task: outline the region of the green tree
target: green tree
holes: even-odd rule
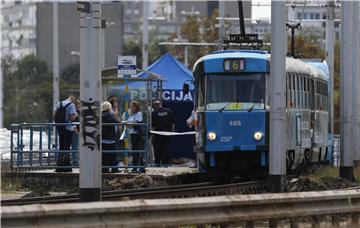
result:
[[[153,63],[163,55],[167,52],[168,52],[168,48],[167,47],[163,45],[159,45],[160,41],[161,42],[166,40],[160,39],[158,39],[156,35],[156,31],[152,30],[149,34],[150,39],[149,44],[149,65]]]
[[[131,39],[128,39],[123,46],[123,51],[122,55],[135,55],[137,58],[137,68],[142,68],[142,49],[139,43],[138,43]]]
[[[181,26],[180,33],[181,37],[189,42],[198,43],[203,42],[202,39],[200,31],[201,29],[204,30],[201,25],[201,21],[200,20],[199,21],[197,16],[188,16],[186,22]],[[188,57],[189,67],[192,68],[193,64],[202,56],[207,53],[206,52],[202,46],[190,46],[188,49]]]
[[[302,58],[323,59],[325,58],[325,52],[321,47],[320,43],[320,39],[318,36],[312,35],[307,36],[299,35],[295,37],[295,56],[301,57]],[[288,36],[288,53],[291,53],[291,38],[292,37]]]
[[[180,32],[180,40],[186,41],[189,42],[198,43],[203,42],[202,39],[200,30],[202,29],[201,24],[201,20],[196,16],[189,15],[191,16],[187,16],[185,23],[181,25]],[[193,46],[189,46],[188,51],[188,55],[189,67],[192,67],[196,60],[203,56],[206,52],[203,47]],[[180,59],[184,61],[185,58],[184,53],[184,47],[180,46],[172,46],[174,47],[169,47],[170,52],[175,56]],[[172,41],[176,41],[176,39],[179,39],[177,34],[173,33],[168,40]]]
[[[212,13],[211,17],[198,18],[197,16],[191,16],[193,15],[187,17],[185,23],[182,24],[180,30],[180,34],[173,33],[169,38],[168,41],[173,41],[182,40],[195,43],[215,43],[219,41],[219,30],[217,26],[218,22],[217,18],[219,14],[218,10],[216,8]],[[196,60],[214,50],[218,50],[218,46],[188,46],[188,55],[189,67],[192,67]],[[170,46],[169,49],[172,54],[178,58],[184,61],[184,47],[180,46]],[[225,22],[225,27],[230,27],[230,22]]]
[[[4,79],[4,126],[9,127],[11,123],[30,122],[46,122],[51,119],[52,113],[52,99],[48,99],[52,97],[51,75],[45,62],[38,59],[34,55],[29,55],[18,61],[19,62],[5,60],[3,59],[2,64]]]
[[[334,56],[334,133],[336,134],[340,134],[340,42],[338,39],[335,43]]]
[[[62,71],[60,79],[60,97],[62,98],[66,98],[71,94],[78,96],[80,95],[80,65],[79,63],[75,63],[69,65]]]
[[[218,9],[215,9],[212,14],[210,18],[206,17],[205,16],[202,20],[202,30],[203,30],[202,34],[202,38],[203,42],[210,43],[219,42],[219,29],[216,25],[220,22],[216,19],[219,15],[219,13]],[[204,48],[206,53],[205,54],[212,51],[216,50],[219,48],[216,46],[205,46]],[[230,26],[230,23],[227,21],[225,21],[225,25],[224,23],[225,28]]]

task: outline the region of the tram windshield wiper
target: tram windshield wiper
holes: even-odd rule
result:
[[[219,112],[223,112],[223,110],[227,108],[231,103],[232,102],[229,102],[225,105],[220,109],[219,108]]]
[[[251,112],[257,103],[254,103],[248,110],[248,112]]]

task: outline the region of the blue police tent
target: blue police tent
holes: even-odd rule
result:
[[[186,126],[186,120],[190,115],[193,109],[193,90],[189,94],[183,95],[182,89],[184,81],[193,79],[192,72],[185,66],[169,53],[166,53],[145,70],[161,75],[165,80],[163,83],[163,91],[162,95],[163,107],[169,108],[173,111],[175,119],[175,124],[176,132],[184,132],[192,130]],[[169,159],[183,157],[195,159],[195,155],[193,151],[193,136],[189,135],[185,135],[183,136],[176,136],[172,137],[172,141],[169,150]],[[138,77],[143,78],[149,77],[147,73],[143,72],[138,75]]]

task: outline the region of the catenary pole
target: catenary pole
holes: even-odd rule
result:
[[[285,17],[286,7],[284,1],[271,1],[271,53],[270,76],[270,140],[269,163],[269,179],[271,186],[273,192],[279,192],[284,190],[285,184],[284,186],[286,171],[286,159],[285,142],[284,140],[286,128],[285,115],[285,73],[287,39],[286,28],[286,15]]]
[[[353,68],[353,105],[353,124],[352,124],[354,132],[353,135],[355,140],[353,144],[354,146],[353,152],[354,154],[354,166],[359,168],[360,164],[360,30],[360,23],[359,8],[360,4],[358,1],[354,1],[353,12],[353,26],[354,24],[353,31],[353,63],[354,61]]]
[[[187,68],[189,64],[188,63],[188,46],[184,46],[184,64]]]
[[[331,147],[330,152],[333,153],[333,146],[334,124],[334,38],[335,34],[334,25],[334,1],[329,1],[327,6],[327,10],[326,33],[326,62],[328,66],[329,71],[328,98],[329,103],[328,101],[329,107],[328,105],[329,121],[329,131],[330,145]]]
[[[143,38],[142,55],[143,59],[142,64],[142,69],[146,69],[148,66],[148,28],[148,20],[149,2],[147,1],[143,1]]]
[[[220,16],[219,25],[220,25],[219,28],[219,40],[220,44],[224,39],[225,33],[225,25],[224,27],[225,19],[224,21],[225,15],[225,2],[223,0],[219,0],[219,18]]]
[[[58,19],[58,2],[53,2],[53,110],[57,109],[56,108],[57,102],[59,102],[59,52],[58,31],[59,26]]]
[[[88,8],[80,13],[80,97],[81,103],[80,126],[80,178],[79,182],[80,194],[80,201],[86,202],[91,201],[101,201],[101,142],[100,144],[101,134],[100,128],[101,124],[100,111],[101,87],[101,8],[100,3],[93,2],[89,3],[80,2],[79,4],[87,4]]]
[[[106,25],[107,21],[104,19],[102,19],[101,22],[101,46],[102,44],[101,49],[101,69],[104,69],[105,67],[105,46],[106,48],[105,39]]]
[[[352,82],[353,60],[352,49],[353,41],[352,43],[353,17],[353,2],[349,1],[341,1],[341,38],[340,69],[341,85],[340,116],[341,120],[340,127],[341,136],[340,141],[340,176],[347,179],[353,181],[353,157],[352,150],[353,146],[352,131],[352,115],[353,103]]]
[[[4,118],[3,96],[4,92],[3,93],[4,88],[3,83],[4,85],[4,79],[3,70],[0,70],[0,128],[3,128]],[[2,59],[2,53],[0,53],[0,59]],[[2,37],[0,37],[0,44],[2,41]]]

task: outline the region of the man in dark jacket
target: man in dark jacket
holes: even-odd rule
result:
[[[162,107],[161,101],[157,100],[153,102],[154,111],[152,113],[152,130],[159,131],[168,131],[175,132],[175,122],[173,113],[170,109]],[[152,141],[154,150],[155,160],[156,165],[163,165],[168,164],[169,160],[168,151],[168,147],[170,143],[170,136],[167,136],[155,134]]]

